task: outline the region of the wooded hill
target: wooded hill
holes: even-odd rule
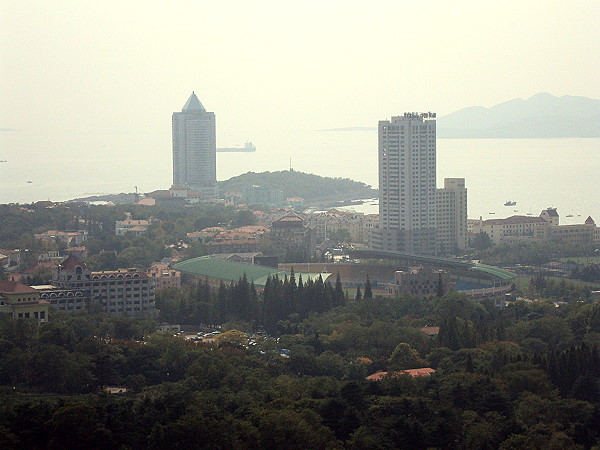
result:
[[[295,171],[285,171],[255,173],[249,172],[218,183],[220,192],[243,191],[246,186],[256,185],[268,188],[283,190],[284,198],[297,197],[312,201],[332,201],[353,200],[378,197],[378,191],[367,184],[346,178],[340,178],[322,177],[317,175]]]

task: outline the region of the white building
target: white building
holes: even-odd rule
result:
[[[468,244],[467,235],[467,191],[464,178],[444,178],[444,188],[437,189],[437,233],[440,254],[453,253],[457,250],[465,250]]]
[[[375,248],[394,251],[432,255],[437,253],[436,231],[437,225],[436,198],[436,122],[434,113],[406,113],[402,116],[396,116],[389,120],[379,122],[378,132],[379,136],[379,230],[373,236],[373,244]]]
[[[172,118],[173,162],[173,185],[188,187],[204,195],[217,196],[216,167],[216,142],[215,113],[207,112],[195,94],[192,93],[181,112],[174,112]]]

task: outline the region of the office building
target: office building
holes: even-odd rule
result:
[[[196,95],[192,93],[181,112],[174,112],[172,118],[173,162],[173,185],[186,187],[209,197],[217,196],[216,167],[216,139],[215,116],[213,112],[207,112]]]

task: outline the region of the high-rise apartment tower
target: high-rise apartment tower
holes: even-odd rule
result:
[[[217,196],[216,169],[216,137],[215,114],[211,112],[207,112],[193,91],[181,112],[174,112],[172,118],[173,162],[173,185],[187,187],[208,196]]]
[[[444,180],[444,188],[436,190],[436,114],[429,113],[409,113],[379,122],[379,227],[373,230],[371,244],[376,249],[426,255],[435,255],[455,252],[466,247],[466,237],[467,197],[464,179],[453,178]]]
[[[432,255],[437,253],[436,230],[437,225],[436,192],[436,122],[434,113],[406,113],[402,116],[395,116],[390,120],[380,121],[378,129],[379,138],[379,232],[374,238],[374,246],[386,250]]]

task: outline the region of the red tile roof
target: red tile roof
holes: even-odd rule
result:
[[[435,372],[435,369],[429,368],[419,368],[415,369],[409,369],[400,371],[392,372],[380,371],[366,377],[367,380],[372,381],[381,381],[383,378],[388,377],[393,378],[402,375],[406,374],[412,377],[430,376],[431,374]]]
[[[0,292],[7,293],[38,293],[38,291],[24,284],[13,281],[0,281]]]
[[[78,266],[82,267],[82,269],[87,269],[86,265],[83,263],[79,261],[79,259],[72,255],[71,255],[66,259],[59,265],[62,269],[67,270],[72,270],[76,268]]]
[[[420,328],[420,331],[430,336],[434,336],[439,334],[440,328],[439,326],[428,326]]]

